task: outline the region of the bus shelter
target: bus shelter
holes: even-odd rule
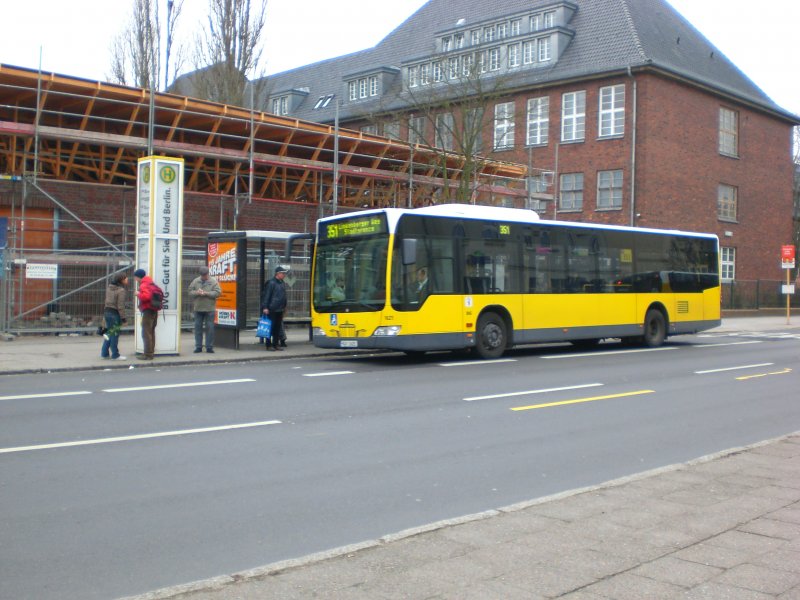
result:
[[[214,318],[215,330],[215,344],[221,347],[239,349],[242,333],[251,330],[253,336],[260,314],[260,298],[265,282],[272,277],[276,267],[282,265],[290,269],[284,281],[287,287],[287,306],[285,321],[289,327],[300,325],[308,327],[310,323],[310,244],[311,234],[258,230],[240,231],[213,231],[208,234],[206,249],[206,262],[211,276],[219,282],[222,293],[217,301]],[[302,250],[296,249],[290,253],[290,249],[296,240],[305,240]]]

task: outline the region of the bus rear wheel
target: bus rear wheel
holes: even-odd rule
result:
[[[501,357],[506,349],[507,341],[507,336],[506,325],[502,318],[495,313],[489,312],[482,315],[478,321],[476,335],[476,344],[475,349],[478,355],[484,359],[492,359]]]
[[[666,337],[666,324],[664,316],[658,309],[651,309],[646,312],[644,327],[644,333],[642,340],[644,345],[651,348],[660,347],[663,343]]]

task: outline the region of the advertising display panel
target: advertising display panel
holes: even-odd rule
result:
[[[242,239],[209,241],[207,245],[207,262],[210,273],[219,283],[222,292],[217,301],[214,321],[216,325],[223,327],[244,328],[244,313],[241,305],[246,288],[246,241]]]
[[[184,162],[180,159],[156,156],[150,156],[138,160],[137,195],[136,268],[142,268],[164,292],[163,308],[157,317],[155,354],[176,354],[180,352],[181,299],[183,192]],[[140,327],[140,313],[136,310],[136,351],[141,352],[143,348]]]

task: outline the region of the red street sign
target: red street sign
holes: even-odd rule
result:
[[[781,249],[781,255],[782,261],[795,261],[795,245],[783,245]]]

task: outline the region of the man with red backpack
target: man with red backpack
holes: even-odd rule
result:
[[[138,269],[133,273],[138,283],[137,297],[141,314],[141,331],[143,343],[143,353],[136,358],[141,360],[153,360],[155,345],[155,331],[157,323],[158,313],[162,308],[163,292],[146,273],[145,269]]]

